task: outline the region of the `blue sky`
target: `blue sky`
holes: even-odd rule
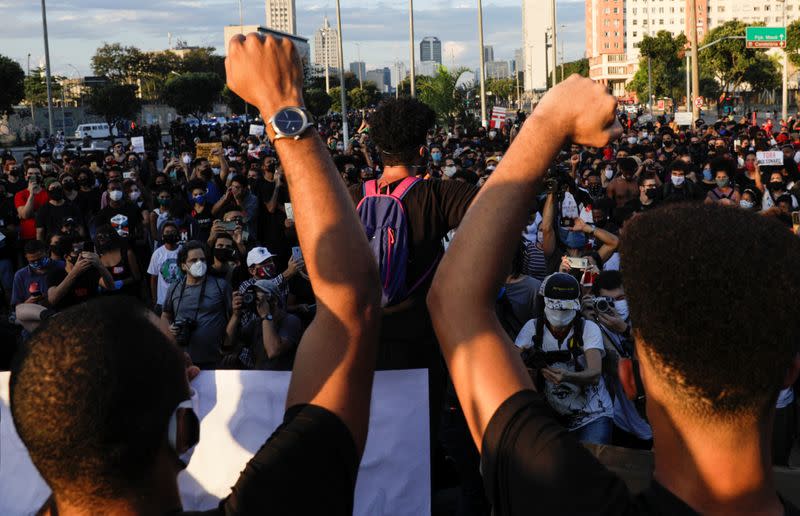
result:
[[[239,23],[238,0],[47,0],[51,65],[54,73],[70,76],[91,73],[90,59],[95,49],[104,42],[118,42],[148,50],[168,48],[168,32],[192,45],[207,45],[223,49],[223,25]],[[359,60],[356,43],[360,43],[361,60],[366,61],[368,69],[390,65],[397,59],[408,62],[408,25],[407,2],[400,0],[341,0],[345,63]],[[478,67],[477,21],[477,0],[418,0],[415,4],[415,37],[417,45],[424,36],[437,36],[443,41],[443,63]],[[0,53],[17,60],[25,69],[29,52],[32,68],[44,61],[40,1],[0,0],[0,17],[6,22],[0,34]],[[521,0],[483,0],[485,44],[494,46],[496,60],[513,60],[514,49],[522,47]],[[558,0],[558,25],[567,25],[561,31],[567,60],[581,58],[584,50],[584,2],[580,0]],[[299,34],[313,40],[314,31],[321,25],[326,13],[335,24],[336,0],[296,0]],[[264,3],[257,0],[243,0],[244,24],[264,24]]]

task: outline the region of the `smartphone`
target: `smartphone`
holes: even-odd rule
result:
[[[567,257],[567,261],[571,269],[586,269],[589,267],[588,258]]]
[[[126,179],[130,179],[133,177],[133,173],[131,172],[123,172],[123,179],[128,180]]]
[[[222,221],[220,225],[224,231],[233,231],[237,228],[237,224],[236,221]]]
[[[796,211],[791,214],[792,218],[793,230],[794,231],[796,235],[800,229],[800,211]]]
[[[284,205],[286,216],[286,218],[290,220],[294,220],[293,209],[292,204],[290,203],[285,203]]]
[[[292,259],[296,262],[302,261],[303,257],[302,252],[299,246],[296,246],[292,248]]]
[[[560,221],[560,223],[561,227],[570,228],[574,226],[574,218],[562,217]]]

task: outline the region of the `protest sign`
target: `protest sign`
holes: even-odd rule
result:
[[[144,137],[140,136],[136,136],[131,138],[131,143],[133,152],[138,153],[144,153],[145,151]]]
[[[493,107],[490,123],[490,128],[495,128],[493,129],[501,128],[505,121],[507,117],[507,112],[506,108],[502,107]]]
[[[263,125],[259,125],[251,124],[249,128],[249,135],[261,137],[264,134],[265,128]]]
[[[782,151],[760,151],[756,153],[758,165],[769,166],[782,166],[784,162],[784,156]]]
[[[692,112],[676,112],[674,117],[674,121],[677,125],[682,126],[690,126],[692,123]]]
[[[191,384],[198,394],[198,415],[201,421],[200,439],[187,469],[178,476],[178,483],[184,510],[208,510],[216,507],[220,499],[227,496],[246,463],[257,451],[282,420],[290,372],[242,371],[204,371]],[[376,371],[373,387],[368,439],[360,467],[356,486],[354,514],[360,516],[383,514],[416,516],[431,514],[427,375],[426,370]],[[8,372],[0,374],[0,514],[34,514],[51,493],[34,467],[14,428],[9,408]]]
[[[222,142],[214,142],[212,143],[200,143],[196,144],[196,158],[204,158],[208,159],[209,163],[212,167],[220,167],[220,159],[218,155],[213,155],[211,150],[217,149],[222,150]]]

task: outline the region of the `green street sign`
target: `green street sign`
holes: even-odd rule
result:
[[[786,29],[783,27],[746,27],[746,48],[784,48],[786,45]]]

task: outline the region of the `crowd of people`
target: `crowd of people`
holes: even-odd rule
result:
[[[251,135],[251,123],[239,122],[209,127],[173,123],[169,143],[147,130],[146,154],[136,153],[128,140],[114,142],[106,152],[76,151],[3,156],[0,186],[0,276],[11,319],[21,327],[19,348],[31,354],[46,345],[48,332],[88,333],[99,318],[126,318],[120,329],[147,323],[163,332],[201,369],[294,370],[294,375],[318,389],[327,366],[308,369],[313,343],[350,313],[341,349],[374,336],[374,361],[355,369],[428,368],[434,488],[442,470],[452,468],[460,484],[459,514],[524,513],[525,481],[541,487],[556,479],[525,470],[516,478],[500,477],[528,463],[511,464],[507,455],[530,452],[538,430],[564,446],[539,449],[529,461],[568,460],[584,465],[583,481],[606,482],[608,503],[622,511],[624,488],[568,444],[573,440],[659,451],[658,431],[667,444],[665,384],[700,400],[680,415],[702,413],[712,421],[739,414],[775,414],[768,454],[773,464],[788,465],[797,433],[796,385],[777,383],[798,345],[797,325],[779,313],[751,328],[750,297],[795,295],[799,285],[780,282],[797,278],[782,267],[765,281],[774,263],[762,263],[753,277],[732,262],[778,252],[771,237],[796,256],[797,248],[777,233],[798,234],[800,140],[792,118],[775,129],[728,118],[681,128],[668,118],[615,113],[607,95],[571,78],[532,111],[492,128],[441,127],[429,106],[410,98],[387,101],[374,109],[348,115],[356,134],[343,142],[341,118],[325,117],[312,123],[313,138],[300,138],[304,150],[292,150],[269,121],[263,136]],[[344,448],[363,448],[364,429],[342,405],[306,392],[296,400],[309,417],[302,432],[326,428]],[[780,340],[752,345],[764,355],[742,379],[759,394],[744,395],[730,375],[712,374],[687,359],[730,367],[746,350],[725,348],[744,338]],[[57,493],[65,484],[51,459],[37,463],[44,445],[26,434],[26,422],[17,425],[37,466]],[[564,116],[570,91],[609,106],[581,122]],[[242,88],[269,119],[281,105],[267,104],[241,74],[234,82],[229,68],[229,86]],[[325,499],[335,489],[349,489],[355,473],[350,468],[340,478],[325,471]],[[117,305],[119,296],[139,298],[158,319],[134,310],[126,315]],[[300,471],[267,446],[253,459]],[[269,61],[241,44],[239,67]],[[380,303],[369,295],[373,271],[384,293]],[[781,150],[782,164],[765,164],[762,151]],[[80,351],[93,354],[108,344],[91,339]],[[287,401],[286,433],[300,412]],[[16,406],[40,403],[26,394],[17,394]],[[683,499],[698,511],[712,502]],[[661,487],[648,501],[666,504]],[[597,496],[577,501],[575,507],[589,507]],[[682,355],[674,346],[700,347],[709,345]],[[660,477],[678,498],[686,494]],[[274,66],[292,68],[285,55]],[[28,423],[33,413],[15,409]],[[199,144],[216,143],[208,155]],[[239,483],[258,477],[252,469]],[[237,495],[222,503],[245,503]],[[488,305],[497,324],[486,321]],[[541,502],[555,513],[557,502]],[[312,414],[315,404],[329,410]],[[797,307],[793,296],[783,306]]]

